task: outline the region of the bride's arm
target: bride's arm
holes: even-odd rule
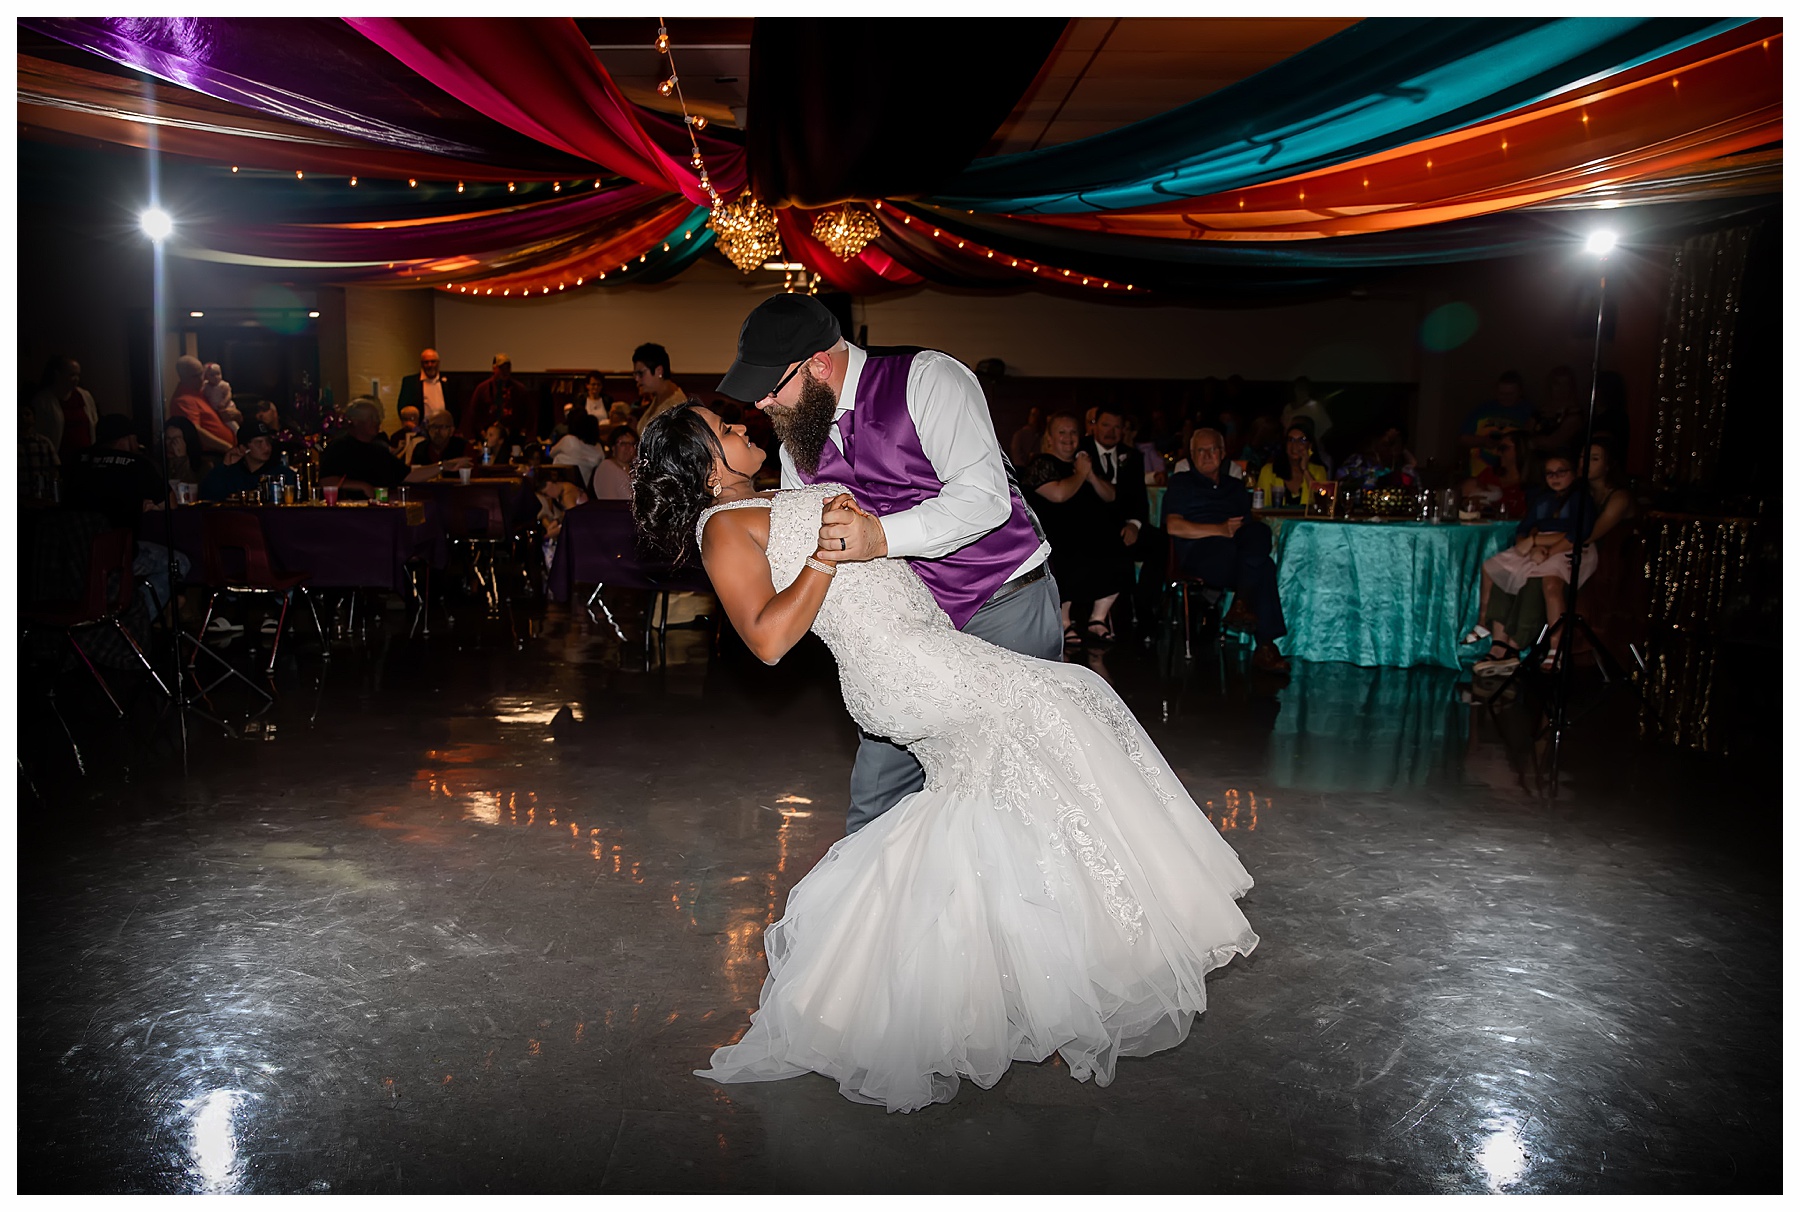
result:
[[[726,614],[753,654],[766,664],[774,665],[807,633],[823,603],[832,577],[808,565],[788,588],[778,593],[773,586],[769,562],[763,545],[743,518],[752,511],[737,510],[718,513],[708,520],[702,540],[702,562]],[[767,525],[767,513],[758,509],[760,523]]]

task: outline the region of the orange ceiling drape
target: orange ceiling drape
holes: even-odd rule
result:
[[[1033,223],[1117,234],[1179,239],[1286,240],[1387,231],[1483,215],[1548,201],[1744,151],[1781,139],[1782,69],[1780,22],[1757,21],[1664,60],[1476,126],[1309,174],[1163,207],[1101,214],[1018,217]]]

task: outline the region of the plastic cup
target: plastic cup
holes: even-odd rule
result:
[[[324,498],[327,505],[335,506],[338,502],[339,486],[335,485],[325,485],[323,489]]]
[[[470,483],[471,477],[471,468],[465,467],[458,469],[457,473],[461,484],[466,485]]]

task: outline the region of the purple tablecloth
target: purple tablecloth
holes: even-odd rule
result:
[[[405,485],[409,499],[438,505],[440,512],[440,523],[451,534],[456,533],[454,511],[463,510],[490,491],[498,493],[504,533],[487,536],[495,538],[511,537],[528,531],[539,512],[539,502],[532,484],[521,477],[475,477],[468,486],[450,478]]]
[[[637,551],[635,530],[627,501],[601,500],[579,505],[564,514],[562,530],[547,578],[547,594],[553,602],[571,601],[576,584],[598,584],[640,589],[711,592],[704,572],[696,566],[675,570],[642,560]]]
[[[417,554],[440,568],[448,556],[444,527],[435,503],[427,503],[423,523],[409,525],[405,506],[236,506],[198,505],[174,508],[172,515],[175,546],[191,560],[190,580],[202,581],[205,575],[201,518],[207,511],[233,509],[258,516],[274,560],[284,571],[309,574],[311,588],[375,588],[398,591],[406,584],[404,563]],[[161,543],[165,539],[164,512],[145,513],[138,529],[140,542]]]

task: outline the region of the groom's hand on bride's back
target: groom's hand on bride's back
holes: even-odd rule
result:
[[[887,553],[885,533],[878,517],[860,507],[848,493],[842,493],[826,502],[822,511],[822,524],[820,529],[818,558],[832,562],[859,562],[885,557]]]

